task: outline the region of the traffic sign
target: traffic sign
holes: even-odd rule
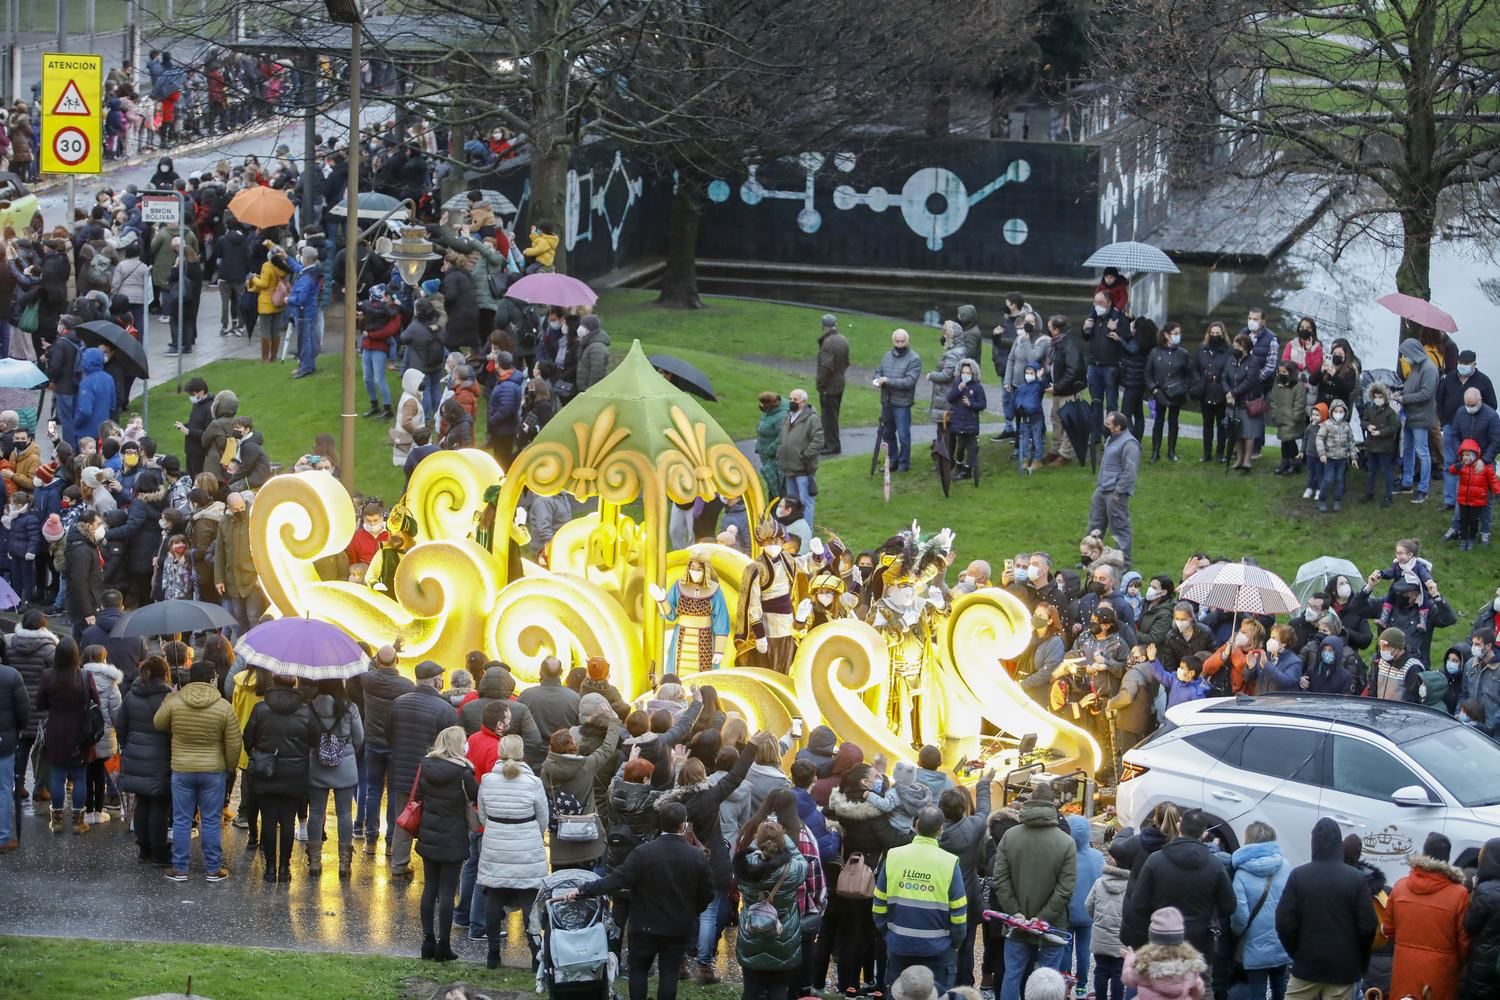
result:
[[[44,53],[42,66],[41,171],[45,173],[98,174],[102,172],[102,100],[103,56],[95,54]]]
[[[180,201],[175,195],[144,195],[141,200],[142,222],[154,225],[174,225],[180,222]]]
[[[52,138],[52,151],[58,162],[68,167],[76,167],[86,160],[91,149],[91,143],[86,133],[76,126],[67,126],[57,131]]]

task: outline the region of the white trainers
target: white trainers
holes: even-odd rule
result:
[[[297,821],[295,831],[295,839],[300,842],[305,842],[307,839],[307,829],[305,821]]]
[[[1313,498],[1314,491],[1310,488],[1308,488],[1303,491],[1302,498],[1305,500]]]
[[[95,825],[101,825],[110,822],[112,818],[108,812],[104,811],[100,811],[92,814],[91,820],[86,817],[86,822]]]

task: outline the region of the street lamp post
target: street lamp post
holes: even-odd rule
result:
[[[349,81],[350,85],[347,199],[345,242],[344,306],[345,312],[343,354],[341,421],[341,480],[350,493],[354,492],[356,460],[356,384],[358,365],[357,314],[358,247],[359,243],[358,192],[360,172],[360,54],[362,14],[357,0],[325,0],[330,18],[335,22],[350,24]]]

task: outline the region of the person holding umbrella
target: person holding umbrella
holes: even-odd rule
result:
[[[244,741],[250,756],[250,783],[255,793],[261,816],[260,842],[265,866],[263,880],[268,883],[289,884],[297,811],[308,797],[310,758],[318,744],[318,732],[312,711],[298,692],[296,677],[276,675],[264,700],[253,708],[244,732]]]

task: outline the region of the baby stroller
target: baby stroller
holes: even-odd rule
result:
[[[612,993],[611,986],[618,972],[619,930],[613,922],[608,900],[603,897],[565,901],[553,898],[596,880],[597,876],[585,870],[563,870],[551,874],[544,879],[528,919],[527,929],[537,956],[536,987],[539,994],[544,988],[551,1000],[608,1000]]]

